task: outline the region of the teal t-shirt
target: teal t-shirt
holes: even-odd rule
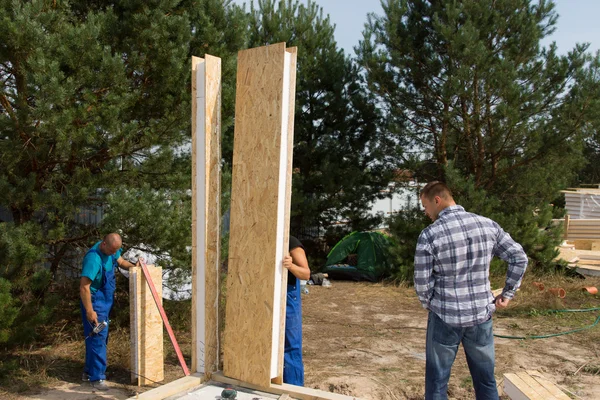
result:
[[[113,268],[113,264],[121,255],[122,249],[119,249],[115,254],[110,256],[106,255],[99,250],[100,242],[97,242],[92,248],[98,251],[89,251],[84,258],[81,276],[89,278],[92,282],[90,287],[91,293],[95,293],[102,285],[102,274],[100,268],[104,267],[105,271],[111,271]]]

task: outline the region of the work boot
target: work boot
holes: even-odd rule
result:
[[[109,386],[107,384],[105,380],[97,380],[99,381],[95,381],[91,382],[91,386],[96,389],[101,391],[105,391],[109,390]]]
[[[82,377],[82,381],[86,382],[90,380],[90,378],[88,374],[89,373],[83,372]]]

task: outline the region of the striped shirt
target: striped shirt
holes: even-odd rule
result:
[[[527,257],[521,246],[517,243],[495,222],[487,218],[471,213],[466,212],[462,206],[454,205],[446,208],[440,212],[436,221],[421,232],[416,249],[414,279],[415,289],[423,307],[435,313],[447,324],[456,327],[467,327],[476,325],[487,321],[495,310],[494,297],[491,292],[489,278],[489,267],[492,257],[496,256],[508,262],[508,271],[505,286],[502,293],[503,298],[512,299],[521,282],[527,266]]]

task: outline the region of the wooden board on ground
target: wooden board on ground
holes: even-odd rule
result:
[[[543,377],[538,371],[522,371],[521,372],[504,374],[504,394],[510,397],[511,400],[566,400],[570,398],[551,382]]]
[[[130,268],[129,290],[130,294],[130,326],[131,382],[142,386],[162,381],[164,376],[163,341],[163,322],[147,282],[140,267]],[[148,271],[160,299],[162,300],[162,267],[148,266]]]
[[[226,314],[223,350],[223,369],[226,376],[265,387],[282,372],[278,370],[280,355],[281,308],[286,306],[281,302],[285,275],[282,266],[284,249],[287,253],[288,238],[284,233],[289,222],[289,202],[286,206],[287,180],[292,178],[287,168],[292,149],[287,146],[289,113],[294,113],[293,102],[289,103],[295,89],[289,86],[291,70],[295,70],[295,64],[290,66],[292,57],[283,43],[238,52],[238,62],[234,143]]]
[[[219,291],[220,195],[220,171],[221,153],[220,146],[221,124],[221,59],[206,54],[204,59],[192,56],[192,327],[192,371],[206,373],[208,377],[219,368],[219,323],[218,319]]]
[[[579,262],[576,266],[576,271],[581,274],[583,275],[592,276],[600,276],[600,265],[588,265],[580,263]]]
[[[358,398],[335,393],[332,393],[306,387],[284,384],[271,384],[265,387],[229,378],[220,373],[213,374],[212,380],[223,383],[247,388],[281,395],[286,394],[295,399],[308,400],[359,400]]]
[[[131,397],[127,400],[161,400],[188,390],[201,385],[205,381],[204,374],[197,373],[176,380],[169,383]]]

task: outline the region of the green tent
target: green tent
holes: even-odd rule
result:
[[[380,279],[385,272],[388,266],[387,262],[387,249],[389,245],[388,239],[382,234],[378,232],[352,232],[337,243],[329,253],[323,272],[327,272],[332,279],[344,279],[376,281]],[[356,266],[343,263],[350,254],[357,254],[357,259]]]

